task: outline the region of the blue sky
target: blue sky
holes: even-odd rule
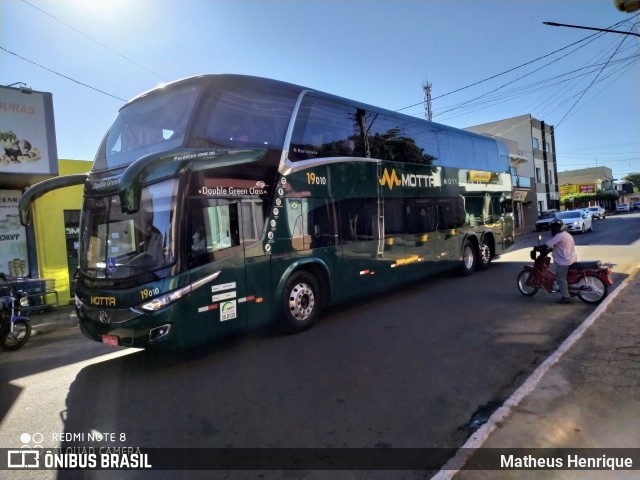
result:
[[[299,84],[393,110],[415,105],[402,112],[424,117],[422,84],[428,80],[432,85],[434,121],[460,128],[529,113],[555,127],[559,171],[596,166],[611,167],[616,179],[640,169],[640,37],[609,33],[596,36],[488,81],[450,93],[536,59],[593,35],[590,31],[542,25],[546,21],[604,28],[638,31],[640,16],[619,12],[610,0],[479,0],[475,1],[341,0],[304,1],[193,0],[0,0],[0,85],[23,82],[35,90],[53,92],[59,158],[92,160],[100,141],[123,101],[166,81],[204,73],[241,73],[268,77]]]

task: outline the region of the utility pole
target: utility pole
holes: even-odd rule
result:
[[[432,84],[426,80],[422,86],[424,93],[425,113],[425,117],[428,121],[432,121],[431,97],[431,90]]]

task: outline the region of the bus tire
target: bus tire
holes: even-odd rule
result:
[[[464,243],[462,250],[462,264],[461,271],[462,275],[467,276],[471,275],[474,271],[476,266],[476,251],[471,241],[467,239]]]
[[[477,270],[486,270],[490,267],[492,258],[492,251],[490,242],[486,237],[481,240],[477,262]]]
[[[321,288],[319,283],[315,276],[309,272],[304,270],[300,270],[293,273],[286,282],[283,292],[283,306],[282,325],[287,332],[291,333],[295,333],[303,331],[311,327],[319,315],[322,308],[323,301]]]

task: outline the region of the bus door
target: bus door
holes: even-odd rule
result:
[[[380,205],[379,210],[383,212],[383,221],[381,226],[383,234],[381,238],[383,246],[383,250],[379,256],[384,274],[381,279],[385,284],[390,284],[394,283],[407,273],[405,267],[409,261],[406,251],[406,220],[404,210],[404,198],[397,198],[384,198]]]
[[[437,238],[436,228],[437,224],[437,216],[436,203],[434,199],[424,198],[410,198],[405,201],[406,213],[406,224],[405,249],[407,261],[411,263],[408,271],[415,272],[418,277],[425,269],[431,267],[435,258],[435,246]]]
[[[271,273],[271,255],[265,251],[262,241],[262,235],[265,229],[266,207],[265,202],[259,198],[244,198],[240,203],[240,211],[242,239],[245,250],[245,274],[246,294],[238,300],[240,308],[247,312],[247,323],[249,327],[271,322],[273,307]]]
[[[340,214],[340,231],[341,237],[343,274],[340,278],[341,286],[336,289],[336,294],[347,297],[364,293],[375,290],[381,278],[383,271],[380,260],[384,254],[384,218],[379,210],[379,201],[375,198],[355,198],[341,200],[339,208]]]
[[[187,213],[187,264],[191,272],[192,283],[200,279],[219,271],[218,275],[212,283],[194,290],[191,296],[192,310],[196,313],[192,326],[204,336],[215,336],[220,333],[244,329],[247,325],[247,312],[243,301],[246,297],[245,252],[241,239],[241,202],[237,199],[215,198],[198,198],[189,199]]]
[[[434,247],[436,261],[443,262],[445,268],[447,268],[446,263],[459,261],[462,247],[459,243],[463,237],[459,229],[464,223],[464,207],[461,197],[443,197],[436,200],[436,209],[437,227]]]

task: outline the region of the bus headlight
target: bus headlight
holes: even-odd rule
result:
[[[193,291],[216,279],[220,275],[221,271],[217,271],[198,280],[189,285],[160,296],[153,299],[139,306],[139,308],[147,312],[154,312],[166,307],[175,302],[188,295]]]
[[[152,300],[141,305],[140,308],[148,312],[154,312],[166,307],[184,297],[188,295],[191,291],[191,285],[187,286],[179,289],[153,299]]]

